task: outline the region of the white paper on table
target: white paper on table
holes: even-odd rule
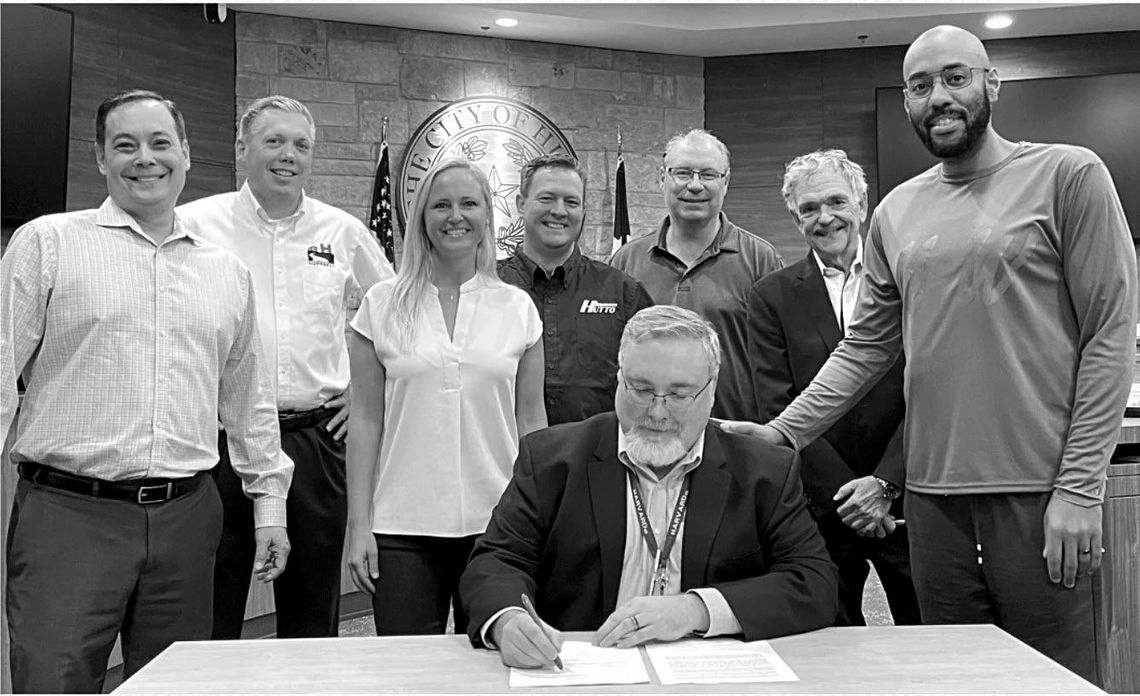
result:
[[[743,642],[732,639],[694,639],[667,643],[655,643],[644,646],[662,685],[690,683],[733,683],[799,681],[797,676],[766,641]]]
[[[584,641],[565,641],[559,654],[565,668],[561,671],[552,666],[536,669],[510,668],[509,686],[513,688],[529,687],[583,685],[648,683],[650,679],[638,649],[601,648]]]

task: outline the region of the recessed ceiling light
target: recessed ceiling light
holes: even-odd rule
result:
[[[985,26],[990,29],[1005,29],[1012,25],[1013,21],[1011,17],[1007,15],[995,15],[988,18],[985,22]]]
[[[514,27],[518,25],[518,20],[514,19],[515,18],[503,17],[495,20],[495,24],[501,27],[509,28]]]

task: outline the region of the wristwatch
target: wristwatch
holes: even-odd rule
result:
[[[895,500],[902,496],[903,492],[899,487],[888,481],[879,477],[875,476],[874,479],[883,490],[882,497],[889,500]]]

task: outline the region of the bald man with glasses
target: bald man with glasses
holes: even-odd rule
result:
[[[904,352],[907,360],[905,394],[906,517],[913,579],[925,623],[993,623],[1091,681],[1098,681],[1094,642],[1093,581],[1102,557],[1102,511],[1108,463],[1118,435],[1135,359],[1137,268],[1130,232],[1110,174],[1097,154],[1076,146],[1009,141],[996,133],[989,116],[1002,84],[979,38],[960,28],[940,25],[922,34],[905,53],[902,101],[917,136],[941,163],[893,189],[879,204],[871,221],[859,306],[845,337],[808,387],[769,426],[724,426],[754,432],[772,442],[804,447],[831,426]]]

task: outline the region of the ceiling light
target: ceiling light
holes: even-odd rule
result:
[[[503,17],[495,20],[495,24],[501,27],[509,28],[514,27],[518,25],[518,20],[511,18],[507,17]]]
[[[1011,17],[1007,15],[994,15],[985,20],[985,25],[986,27],[994,30],[1007,28],[1012,25],[1013,21]]]

